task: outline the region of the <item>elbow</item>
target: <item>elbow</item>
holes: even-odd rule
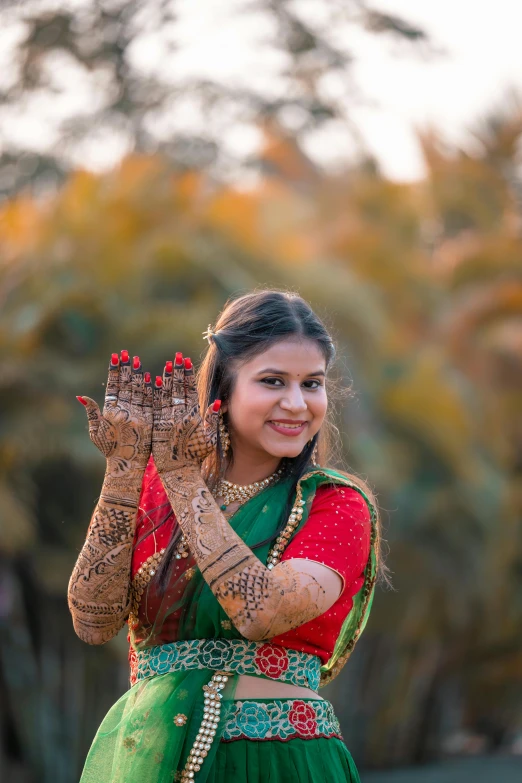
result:
[[[106,643],[116,636],[123,626],[125,622],[125,620],[110,627],[106,627],[102,629],[93,628],[91,624],[72,620],[75,632],[79,639],[87,644],[99,646]]]
[[[80,640],[90,645],[103,645],[115,637],[125,624],[128,615],[128,611],[116,613],[109,616],[105,617],[103,623],[99,614],[87,610],[91,608],[82,603],[80,607],[77,602],[69,596],[69,607],[71,614],[74,631]]]
[[[260,641],[259,629],[251,624],[240,624],[233,621],[235,627],[240,634],[245,639],[249,641]]]
[[[261,627],[257,625],[251,624],[245,627],[237,628],[243,637],[250,641],[265,641],[271,638],[274,634],[269,631],[266,627]]]
[[[104,644],[106,640],[101,637],[101,636],[94,634],[88,629],[81,625],[73,624],[74,629],[78,638],[83,642],[90,645],[99,645]]]
[[[248,628],[249,629],[240,629],[240,632],[243,637],[249,641],[259,641],[261,640],[261,636],[252,629]]]

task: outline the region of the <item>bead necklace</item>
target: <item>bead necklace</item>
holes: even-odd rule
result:
[[[225,502],[219,507],[224,512],[232,502],[238,500],[243,502],[250,499],[273,483],[281,476],[283,469],[279,468],[275,473],[261,481],[246,485],[241,485],[235,484],[224,479],[220,479],[215,493],[217,497],[222,497]]]

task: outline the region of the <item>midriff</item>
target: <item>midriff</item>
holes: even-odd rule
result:
[[[277,681],[273,681],[255,676],[247,675],[239,675],[235,693],[234,699],[259,698],[305,698],[324,699],[311,689]]]

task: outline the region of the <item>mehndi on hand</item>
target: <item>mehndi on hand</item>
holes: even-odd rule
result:
[[[199,411],[199,404],[194,371],[190,358],[184,358],[180,352],[176,354],[175,364],[171,361],[167,362],[162,378],[158,376],[154,390],[152,452],[157,469],[161,475],[186,466],[200,467],[205,458],[217,447],[218,412],[222,401],[218,400],[208,407],[203,421]]]
[[[102,413],[95,401],[85,396],[78,396],[78,400],[85,406],[89,424],[89,435],[92,441],[107,459],[108,467],[113,477],[123,477],[144,471],[151,452],[153,417],[153,391],[149,372],[144,374],[138,356],[133,358],[132,370],[128,351],[122,351],[120,360],[117,353],[112,354],[109,370],[104,406]]]

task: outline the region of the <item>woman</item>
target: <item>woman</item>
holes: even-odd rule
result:
[[[131,687],[105,716],[88,754],[81,782],[170,783],[174,780],[219,783],[235,778],[253,783],[359,781],[358,771],[344,742],[331,704],[317,694],[318,687],[331,681],[344,665],[368,619],[379,563],[379,519],[371,491],[358,479],[325,466],[328,446],[326,376],[334,358],[334,346],[323,324],[302,297],[278,291],[259,291],[229,302],[207,337],[209,345],[196,382],[191,360],[178,353],[153,384],[136,356],[131,367],[127,351],[112,356],[103,416],[92,399],[79,397],[88,412],[90,437],[108,460],[102,492],[69,584],[68,599],[76,632],[83,641],[101,645],[129,624]]]

